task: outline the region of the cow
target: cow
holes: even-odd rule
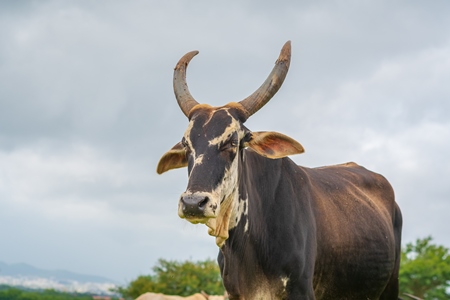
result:
[[[357,299],[398,299],[398,282],[401,242],[402,215],[395,201],[392,187],[384,177],[352,162],[331,166],[312,168],[298,166],[288,156],[304,152],[303,146],[292,138],[277,132],[253,132],[243,124],[272,98],[282,85],[290,65],[291,45],[290,40],[284,45],[272,71],[264,83],[252,94],[243,100],[218,107],[198,103],[190,93],[186,81],[186,68],[198,51],[189,52],[180,59],[174,70],[174,91],[179,106],[189,121],[182,140],[162,156],[156,169],[159,174],[175,168],[188,167],[188,184],[178,201],[178,216],[194,224],[201,223],[208,227],[208,233],[214,237],[219,248],[218,261],[223,282],[230,299]]]

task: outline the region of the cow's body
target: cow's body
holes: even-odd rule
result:
[[[251,300],[282,299],[352,299],[356,300],[397,299],[402,219],[400,211],[395,201],[393,190],[385,178],[353,163],[313,169],[298,166],[286,156],[302,153],[304,148],[292,138],[276,132],[251,132],[243,123],[264,105],[276,92],[284,80],[290,62],[290,44],[286,42],[272,72],[262,86],[254,93],[238,103],[233,102],[221,107],[214,107],[196,102],[189,93],[185,79],[187,65],[196,52],[190,52],[181,59],[175,68],[174,89],[180,107],[190,121],[182,141],[162,156],[157,168],[158,174],[176,168],[187,167],[189,176],[187,189],[180,197],[178,215],[193,223],[205,223],[209,228],[209,234],[215,236],[220,250],[218,259],[225,287],[231,299]]]
[[[401,219],[391,186],[383,177],[353,163],[314,169],[299,167],[288,158],[273,160],[264,158],[250,150],[246,150],[241,160],[239,192],[241,201],[246,201],[248,206],[247,216],[240,219],[236,227],[230,230],[229,236],[221,250],[218,258],[225,286],[232,299],[313,299],[314,295],[318,299],[396,299],[396,284],[399,260],[398,252],[401,224]],[[387,287],[394,289],[381,296]]]

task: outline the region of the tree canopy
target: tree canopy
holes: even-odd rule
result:
[[[417,239],[415,243],[408,243],[402,249],[402,253],[399,278],[400,280],[400,294],[407,293],[428,300],[440,299],[438,300],[450,299],[450,256],[449,249],[439,245],[431,244],[432,238],[431,236],[421,239]]]
[[[184,262],[159,259],[156,265],[152,269],[154,274],[140,276],[124,288],[119,288],[117,291],[125,297],[136,298],[140,295],[148,292],[161,293],[171,295],[187,296],[202,291],[212,295],[224,295],[224,290],[218,265],[215,261],[208,259],[204,261],[184,261]]]

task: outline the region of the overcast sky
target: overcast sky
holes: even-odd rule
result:
[[[440,1],[186,1],[0,1],[0,260],[9,263],[25,262],[45,269],[65,269],[82,273],[105,276],[124,283],[150,271],[158,258],[181,260],[215,258],[218,248],[204,225],[193,225],[177,217],[178,196],[186,188],[187,172],[184,168],[158,176],[155,171],[160,156],[181,139],[188,122],[177,105],[172,88],[173,68],[180,57],[190,50],[200,50],[189,66],[188,81],[191,92],[198,102],[218,105],[241,100],[256,90],[270,72],[282,46],[288,40],[292,40],[292,62],[287,78],[278,94],[245,124],[252,130],[273,130],[287,134],[303,144],[307,152],[293,158],[298,164],[311,167],[354,161],[386,176],[393,186],[404,217],[403,242],[432,234],[435,242],[450,247],[450,160],[450,1]]]

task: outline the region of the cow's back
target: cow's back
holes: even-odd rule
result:
[[[346,299],[368,299],[367,295],[381,294],[385,287],[378,282],[389,282],[398,259],[396,252],[396,240],[394,226],[398,208],[395,202],[393,190],[388,181],[382,176],[372,172],[354,163],[312,169],[302,168],[307,175],[309,182],[309,193],[314,213],[316,228],[317,249],[314,279],[314,287],[317,299],[336,299],[340,297],[340,291],[345,292]],[[368,294],[357,294],[349,296],[348,291],[363,291]]]

